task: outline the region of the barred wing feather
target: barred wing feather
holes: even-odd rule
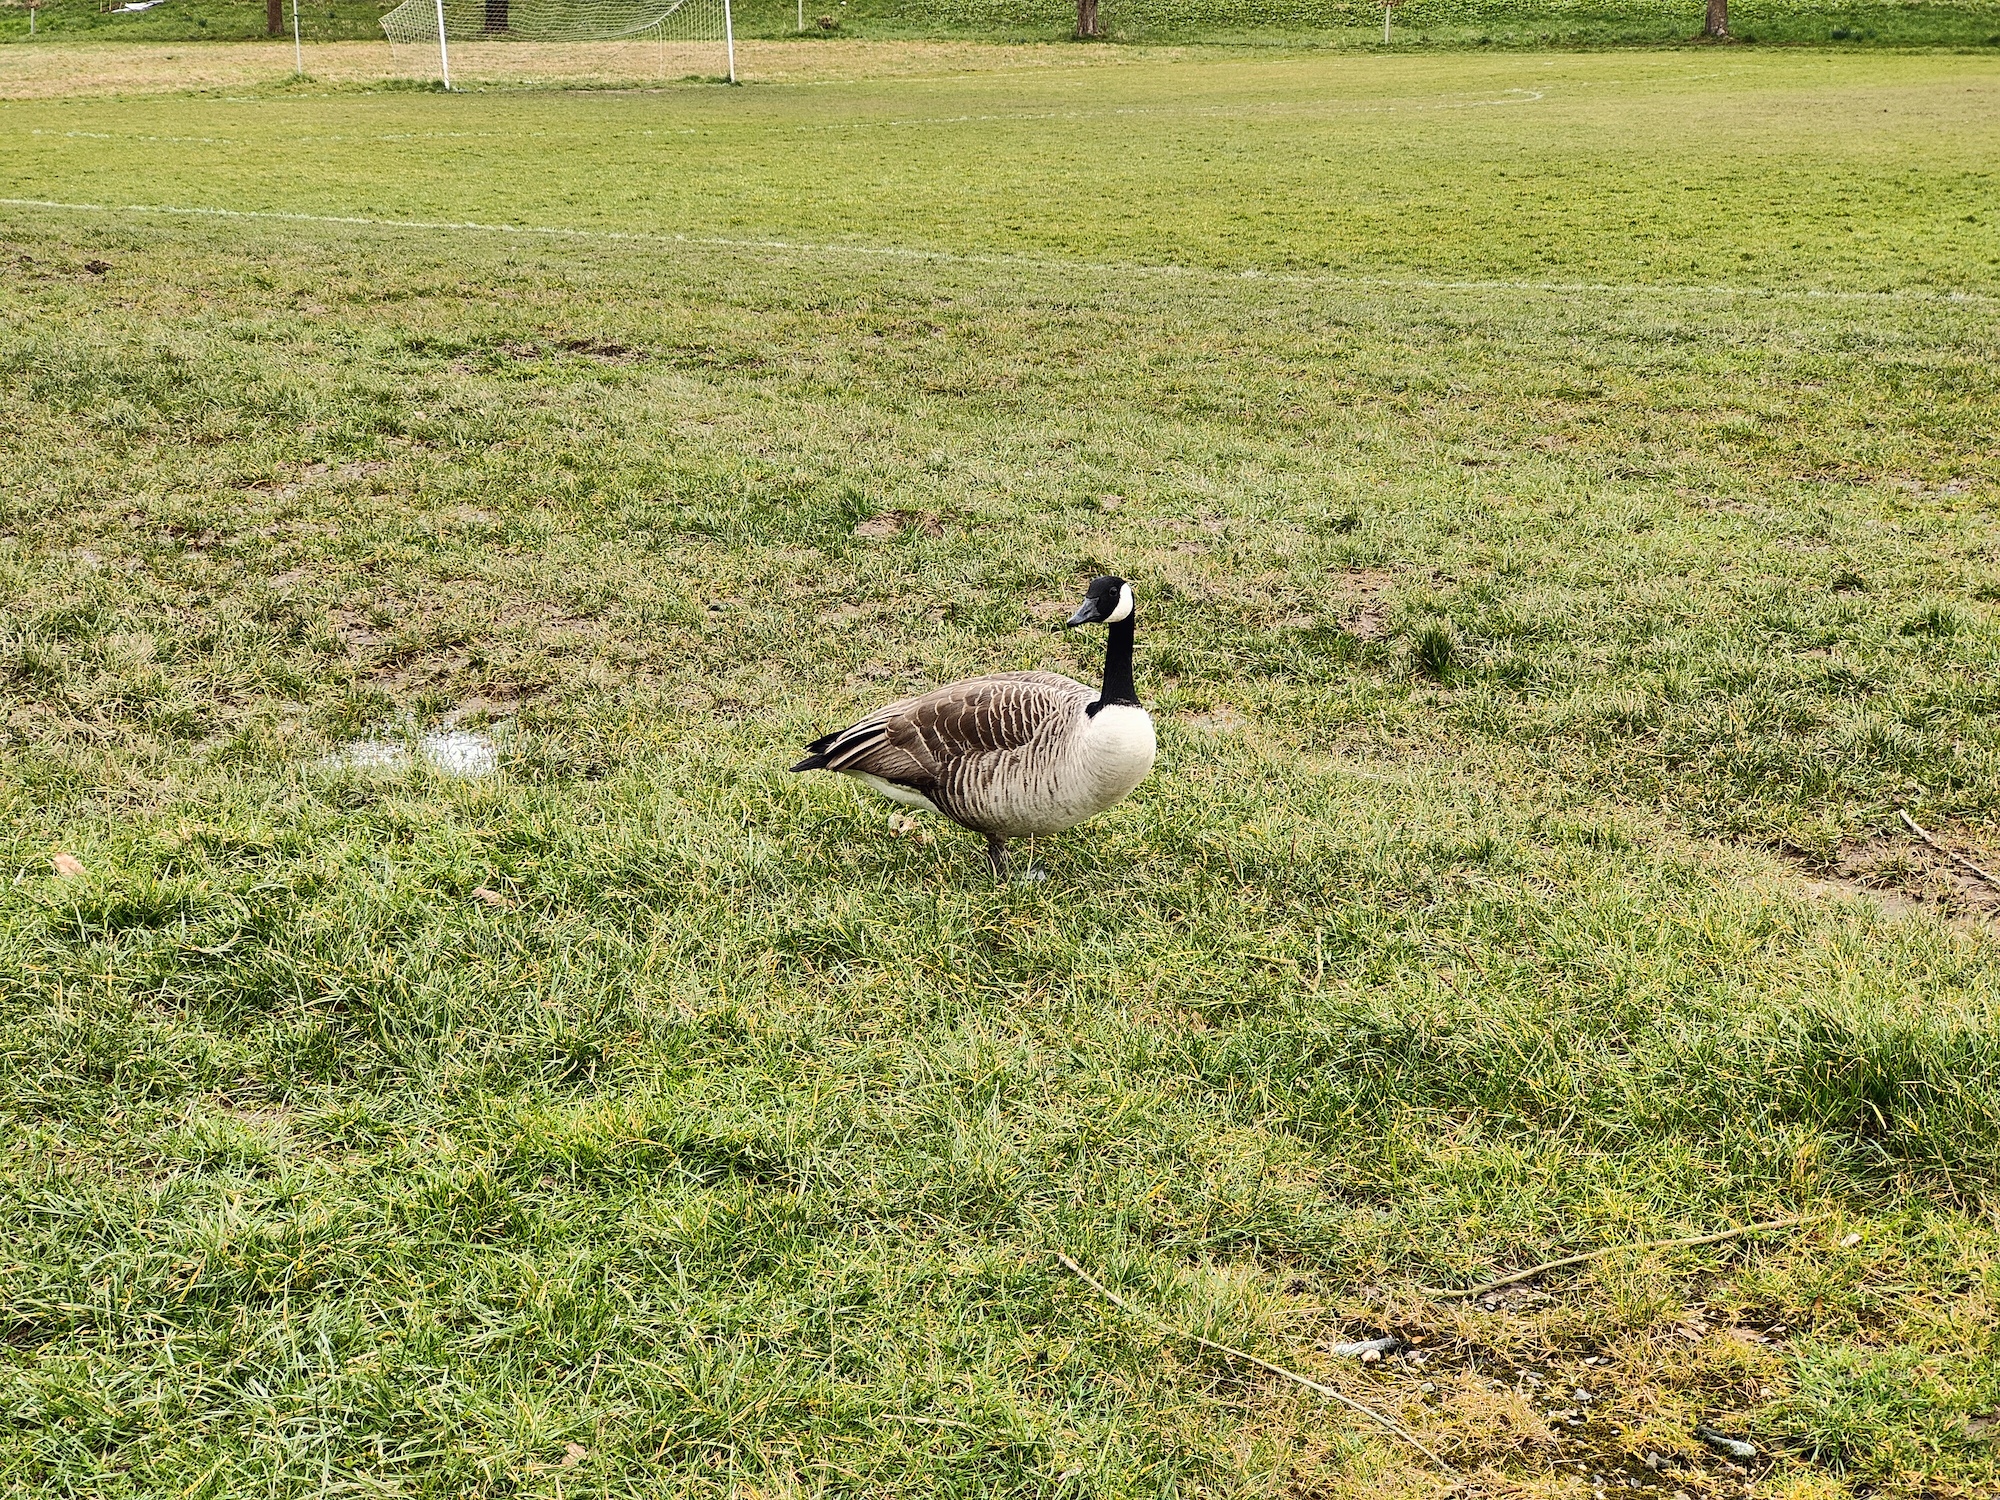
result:
[[[808,756],[792,770],[823,769],[875,777],[917,791],[953,817],[961,815],[963,773],[980,763],[1071,732],[1096,694],[1086,686],[1056,673],[1025,672],[990,675],[961,682],[888,705],[851,726],[811,742]]]

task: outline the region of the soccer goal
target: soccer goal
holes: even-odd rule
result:
[[[615,81],[651,77],[736,78],[731,0],[405,0],[380,18],[400,71],[436,74],[447,89],[465,81]]]

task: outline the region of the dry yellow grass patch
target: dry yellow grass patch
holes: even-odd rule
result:
[[[23,99],[126,95],[269,85],[292,77],[294,56],[290,42],[250,43],[101,43],[10,48],[0,56],[0,98]],[[1049,44],[1011,45],[964,42],[738,41],[738,78],[745,83],[812,83],[900,77],[938,77],[980,72],[1114,66],[1128,59],[1108,51]],[[603,83],[613,86],[647,86],[712,66],[713,49],[663,48],[657,41],[629,40],[576,44],[462,43],[451,47],[455,83]],[[304,50],[307,74],[320,83],[355,84],[429,76],[415,48],[392,50],[386,42],[313,43]]]

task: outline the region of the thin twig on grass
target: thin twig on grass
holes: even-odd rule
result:
[[[1945,847],[1913,820],[1906,810],[1898,809],[1898,815],[1904,825],[1924,843],[1932,849],[1990,886],[2000,890],[2000,879],[1969,859]]]
[[[1383,1414],[1303,1375],[1240,1350],[1174,1328],[1156,1315],[1134,1306],[1089,1275],[1076,1261],[1061,1251],[1055,1251],[1055,1258],[1102,1297],[1127,1313],[1146,1319],[1173,1335],[1275,1374],[1313,1391],[1368,1418],[1402,1439],[1447,1472],[1456,1474],[1455,1468],[1401,1426]]]
[[[1728,1240],[1752,1234],[1795,1227],[1827,1217],[1823,1214],[1762,1222],[1705,1235],[1609,1246],[1548,1262],[1466,1289],[1457,1290],[1426,1287],[1418,1288],[1426,1295],[1439,1298],[1471,1298],[1536,1277],[1546,1272],[1579,1264],[1623,1251],[1642,1251],[1699,1246]]]

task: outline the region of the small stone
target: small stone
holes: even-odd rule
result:
[[[1360,1359],[1363,1364],[1379,1364],[1383,1357],[1382,1352],[1376,1349],[1369,1349],[1361,1354]]]
[[[80,859],[71,853],[61,852],[54,855],[51,862],[56,876],[62,879],[70,879],[80,877],[87,873],[86,868]]]
[[[1746,1441],[1732,1437],[1705,1426],[1697,1426],[1694,1430],[1694,1436],[1716,1452],[1737,1459],[1747,1460],[1756,1458],[1759,1452],[1754,1445]]]

